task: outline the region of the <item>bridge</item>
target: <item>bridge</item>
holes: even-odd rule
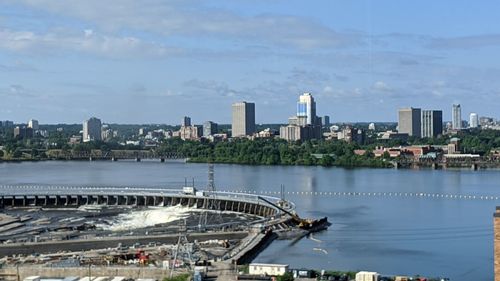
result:
[[[273,217],[279,213],[278,208],[259,199],[257,195],[231,192],[204,192],[193,194],[185,194],[182,190],[174,189],[150,188],[84,187],[71,187],[63,186],[55,187],[3,185],[0,188],[0,208],[37,207],[74,207],[98,205],[119,206],[174,206],[178,205],[200,209],[209,209],[217,206],[217,211],[229,211],[254,215],[265,218]],[[269,196],[269,200],[277,202],[278,198]],[[293,209],[293,203],[288,206]]]
[[[46,151],[47,156],[52,159],[61,160],[109,160],[116,161],[122,159],[132,159],[137,161],[141,161],[141,159],[155,159],[159,160],[163,162],[167,159],[185,159],[186,157],[180,153],[174,152],[161,152],[154,150],[113,150],[105,151],[97,149],[94,149],[90,151],[79,151],[56,149],[52,149]]]

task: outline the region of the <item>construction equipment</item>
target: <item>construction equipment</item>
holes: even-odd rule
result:
[[[259,199],[277,208],[281,211],[289,215],[292,219],[297,225],[300,229],[311,231],[315,231],[318,228],[323,228],[328,225],[329,225],[327,218],[327,217],[317,220],[319,219],[303,219],[299,217],[296,213],[293,213],[272,202],[261,196],[258,196]]]

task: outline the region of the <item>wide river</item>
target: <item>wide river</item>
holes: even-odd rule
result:
[[[287,195],[287,199],[296,203],[298,213],[304,217],[318,217],[327,216],[333,224],[330,229],[299,241],[276,241],[256,258],[257,262],[284,263],[294,268],[308,268],[346,270],[368,270],[388,274],[420,274],[426,276],[443,276],[455,281],[493,281],[493,214],[500,201],[480,199],[480,196],[500,196],[500,170],[404,170],[382,169],[354,169],[311,167],[254,166],[234,165],[215,165],[215,182],[218,190],[279,191],[282,183],[288,192],[303,191],[309,195]],[[0,185],[24,184],[106,186],[163,186],[171,188],[181,188],[185,178],[194,178],[198,187],[207,186],[207,164],[189,164],[178,162],[161,163],[157,161],[81,162],[60,162],[19,163],[0,163]],[[323,192],[362,192],[403,193],[403,196],[325,196]],[[441,198],[422,196],[404,196],[404,193],[424,193],[452,195],[475,195],[477,199]]]

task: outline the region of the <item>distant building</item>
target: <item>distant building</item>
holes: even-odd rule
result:
[[[442,134],[443,128],[442,111],[438,110],[421,110],[421,136],[423,137],[432,138]]]
[[[357,143],[361,145],[364,144],[365,140],[365,131],[361,129],[356,129],[349,126],[346,127],[339,132],[338,132],[337,136],[338,140],[343,140],[347,142],[353,142]]]
[[[139,136],[142,136],[146,134],[146,129],[144,128],[140,128],[138,134],[139,132]]]
[[[421,137],[421,108],[409,108],[404,108],[399,110],[398,129],[398,133],[405,133],[410,136]]]
[[[277,133],[276,131],[269,128],[267,128],[257,133],[256,136],[258,138],[270,138],[274,137]]]
[[[210,121],[206,121],[203,125],[203,136],[206,137],[210,136],[217,133],[218,131],[218,124],[214,122]]]
[[[479,123],[481,127],[485,127],[490,125],[494,125],[495,123],[495,119],[491,117],[480,117],[479,119]]]
[[[75,135],[71,136],[69,140],[69,144],[80,144],[82,141],[82,136],[78,135]]]
[[[307,124],[307,118],[304,116],[293,116],[288,118],[288,123],[289,125],[302,126],[306,126]]]
[[[385,140],[399,139],[403,140],[407,140],[409,136],[407,133],[402,133],[391,131],[385,131],[387,132],[379,133],[378,135],[378,139]]]
[[[106,141],[110,141],[113,137],[113,133],[114,133],[112,129],[107,125],[103,125],[101,129],[101,140]]]
[[[278,264],[270,264],[256,263],[253,263],[249,264],[249,274],[252,275],[257,275],[262,276],[260,275],[275,276],[281,276],[285,274],[288,270],[289,266],[288,265]]]
[[[358,281],[378,281],[380,276],[379,274],[375,272],[370,272],[362,271],[357,273],[356,272],[355,280]]]
[[[200,137],[199,132],[199,128],[196,126],[181,126],[180,130],[178,132],[178,136],[183,140],[198,140]]]
[[[39,130],[39,123],[38,121],[34,119],[30,119],[28,122],[28,128],[30,128],[36,131],[37,130]]]
[[[21,139],[26,138],[32,138],[34,134],[34,133],[33,129],[25,126],[18,126],[14,128],[14,137],[17,138]]]
[[[305,93],[299,96],[299,100],[297,104],[297,115],[289,118],[289,125],[280,127],[280,138],[290,141],[317,139],[321,139],[321,118],[316,116],[316,104],[313,96],[309,93]],[[330,123],[329,116],[323,117],[324,122]]]
[[[251,136],[255,131],[255,103],[244,102],[239,102],[232,104],[232,137],[238,137]]]
[[[310,93],[305,93],[299,96],[299,101],[297,104],[297,116],[300,117],[305,117],[306,119],[306,124],[309,125],[320,125],[321,120],[317,117],[316,112],[316,103],[313,97]]]
[[[0,127],[2,127],[7,128],[12,127],[14,126],[14,122],[13,121],[5,120],[4,121],[0,121]]]
[[[469,117],[469,127],[472,128],[477,128],[479,125],[479,121],[478,114],[476,113],[471,113]]]
[[[453,104],[452,109],[452,129],[457,130],[463,129],[462,128],[461,107],[461,105],[459,104]]]
[[[448,150],[448,154],[460,154],[461,152],[460,143],[460,139],[455,137],[450,139],[450,143],[447,146]]]
[[[330,125],[330,117],[327,115],[326,115],[321,118],[321,122],[323,127],[329,127]]]
[[[95,141],[99,141],[102,140],[101,133],[102,127],[101,120],[97,118],[93,117],[83,122],[83,142]]]
[[[321,133],[317,126],[308,125],[304,126],[293,125],[284,126],[280,127],[280,138],[284,139],[288,141],[302,141],[321,138]]]
[[[375,131],[376,129],[375,123],[370,123],[368,127],[368,131],[369,130]]]
[[[184,116],[181,122],[181,126],[182,126],[186,127],[191,126],[191,118],[187,116]]]

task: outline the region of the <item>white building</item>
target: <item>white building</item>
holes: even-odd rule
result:
[[[356,274],[356,281],[378,281],[379,274],[375,272],[371,272],[361,271]]]
[[[476,113],[471,113],[469,117],[469,127],[472,128],[477,128],[479,125],[479,121],[478,114]]]
[[[101,136],[101,131],[102,127],[101,120],[97,118],[93,117],[83,122],[83,142],[95,141],[99,141],[102,139]]]
[[[249,266],[249,274],[252,275],[258,275],[277,276],[281,276],[285,274],[288,270],[289,266],[288,265],[278,264],[271,264],[255,263],[251,263]]]
[[[32,119],[31,118],[28,122],[28,128],[30,128],[34,130],[34,131],[39,130],[39,124],[38,120]]]
[[[243,101],[243,102],[232,103],[232,137],[238,137],[251,136],[255,131],[255,104],[253,103]]]
[[[305,93],[301,95],[300,94],[299,101],[297,104],[297,116],[300,117],[306,117],[306,124],[309,125],[317,125],[318,122],[316,114],[316,105],[315,101],[313,97],[310,93]]]

